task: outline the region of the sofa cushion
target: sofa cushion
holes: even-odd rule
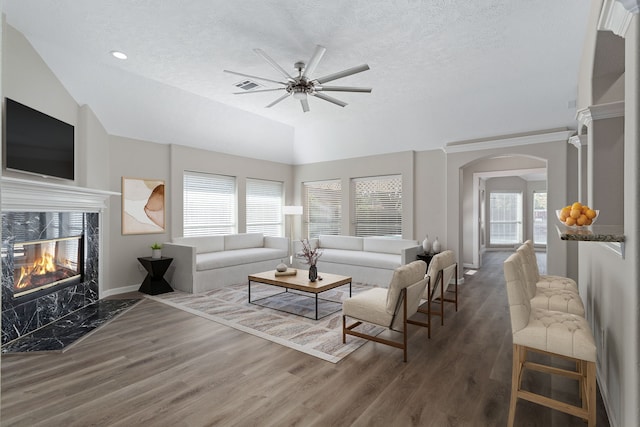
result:
[[[224,251],[239,249],[254,248],[261,248],[264,246],[263,241],[263,233],[245,233],[241,234],[224,235]]]
[[[318,261],[320,269],[323,262],[327,262],[376,268],[385,269],[395,269],[401,265],[401,259],[400,255],[371,252],[337,249],[328,249],[324,248],[321,256]]]
[[[189,246],[195,246],[197,254],[203,253],[223,251],[224,249],[224,236],[197,236],[195,237],[177,237],[172,239],[173,243]]]
[[[240,249],[199,254],[196,257],[196,270],[201,271],[246,264],[250,264],[262,261],[274,260],[274,270],[280,259],[285,259],[288,255],[286,250],[275,249],[271,248],[247,248],[245,249]]]
[[[363,238],[359,237],[349,236],[323,235],[319,235],[319,247],[324,248],[337,249],[357,251],[363,251]]]
[[[413,247],[418,245],[418,242],[414,240],[379,237],[365,237],[363,240],[363,250],[369,252],[401,254],[402,250],[409,247]]]

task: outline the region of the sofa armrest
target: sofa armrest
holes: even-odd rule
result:
[[[418,246],[409,247],[401,250],[401,265],[405,265],[417,260],[417,255],[422,253],[423,250],[421,245],[416,245]]]
[[[173,262],[167,272],[167,279],[173,288],[186,292],[193,293],[193,287],[196,268],[196,247],[171,243],[163,243],[162,248],[163,256],[169,257],[173,258]]]
[[[264,247],[278,249],[286,251],[288,254],[289,248],[289,239],[285,237],[265,236],[264,239]]]

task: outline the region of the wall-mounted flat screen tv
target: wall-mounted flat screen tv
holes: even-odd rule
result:
[[[31,173],[43,176],[74,180],[74,126],[5,97],[5,138],[6,168],[12,170]]]

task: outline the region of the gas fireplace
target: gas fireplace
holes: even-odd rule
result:
[[[17,298],[58,286],[82,281],[83,267],[83,235],[78,236],[14,243],[13,248],[14,273],[13,278],[13,297]]]

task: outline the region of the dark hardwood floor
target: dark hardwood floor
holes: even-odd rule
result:
[[[506,426],[511,380],[511,332],[502,264],[508,253],[489,252],[485,255],[483,268],[472,275],[466,275],[459,292],[459,312],[447,304],[444,327],[436,320],[430,341],[424,328],[410,327],[409,362],[403,363],[401,350],[370,342],[338,364],[333,364],[147,299],[62,354],[2,355],[2,380],[1,426],[401,426]],[[520,400],[517,407],[516,426],[584,426],[582,420]],[[532,374],[524,378],[529,388],[576,401],[577,391],[576,383],[552,380],[541,374]],[[599,394],[598,426],[609,425]]]

